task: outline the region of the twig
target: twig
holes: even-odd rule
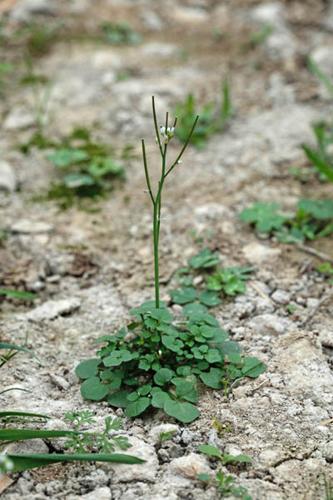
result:
[[[297,247],[299,250],[309,254],[318,258],[324,261],[325,261],[329,262],[333,264],[333,258],[332,258],[328,255],[322,252],[318,251],[313,248],[300,243],[299,244],[298,242]]]

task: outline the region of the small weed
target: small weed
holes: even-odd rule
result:
[[[281,213],[279,205],[274,203],[257,203],[241,212],[240,219],[253,225],[258,233],[262,234],[273,235],[280,241],[284,243],[295,243],[307,240],[312,240],[329,235],[333,233],[333,200],[315,200],[301,199],[298,204],[295,214],[291,215],[285,215]]]
[[[219,420],[215,418],[214,418],[212,422],[212,426],[216,431],[218,436],[221,437],[225,435],[226,434],[231,432],[233,428],[232,424],[229,422],[222,422]]]
[[[311,73],[318,78],[318,80],[322,83],[329,93],[333,98],[333,84],[330,79],[319,67],[312,58],[308,58],[308,68]]]
[[[328,279],[330,284],[333,284],[333,267],[331,263],[329,262],[324,262],[316,266],[316,271],[322,275],[327,279]]]
[[[46,55],[50,50],[54,44],[60,40],[60,32],[61,26],[58,24],[48,24],[32,22],[17,30],[14,36],[17,42],[23,45],[27,56],[30,58],[40,57]]]
[[[76,367],[76,374],[82,382],[81,389],[82,397],[87,400],[98,401],[106,400],[111,406],[124,408],[126,417],[137,417],[150,409],[160,409],[170,416],[184,423],[193,422],[200,414],[197,405],[199,397],[199,383],[214,389],[225,389],[230,381],[244,377],[256,377],[265,370],[265,365],[256,358],[243,356],[237,343],[230,341],[227,334],[220,326],[215,317],[207,313],[200,304],[190,304],[191,307],[184,307],[182,318],[175,318],[160,300],[159,259],[159,247],[162,201],[162,192],[166,178],[178,166],[199,118],[195,118],[184,145],[172,163],[168,165],[167,158],[168,146],[174,135],[177,120],[169,127],[169,115],[166,113],[165,124],[158,129],[154,97],[152,103],[154,128],[161,159],[160,178],[156,192],[152,189],[144,139],[142,142],[142,148],[145,177],[153,213],[153,235],[155,300],[147,302],[132,310],[133,321],[126,328],[122,328],[112,335],[105,335],[98,341],[101,345],[96,357],[82,362]],[[206,252],[191,263],[195,266],[213,266],[217,261],[217,257]],[[210,292],[206,290],[206,304],[211,299]]]
[[[316,142],[316,148],[308,145],[303,145],[303,149],[308,159],[316,169],[323,180],[324,179],[333,182],[333,127],[332,123],[327,123],[324,121],[319,121],[312,126]],[[325,73],[321,71],[318,65],[310,58],[308,62],[309,71],[316,76],[324,86],[333,98],[333,83]]]
[[[177,274],[181,288],[171,291],[171,298],[174,303],[182,305],[186,305],[186,311],[189,311],[192,307],[199,308],[202,312],[206,312],[208,307],[214,307],[221,303],[221,296],[234,296],[241,293],[245,293],[246,289],[246,283],[254,269],[247,267],[235,267],[221,268],[219,265],[219,255],[206,248],[189,260],[188,266],[179,270]],[[194,286],[196,276],[202,278],[200,286]]]
[[[160,444],[161,443],[171,440],[174,436],[176,432],[177,431],[170,431],[166,432],[162,432],[159,437]]]
[[[252,47],[256,47],[260,45],[263,45],[272,34],[274,30],[273,26],[272,25],[267,23],[268,24],[263,24],[259,30],[254,32],[251,34],[249,42]]]
[[[8,362],[16,355],[20,352],[24,352],[33,355],[33,352],[24,345],[20,345],[11,343],[4,342],[0,342],[0,368],[2,367]],[[0,393],[1,395],[1,390]]]
[[[47,439],[66,438],[64,447],[71,452],[66,454],[62,453],[42,454],[30,453],[24,454],[0,453],[0,473],[19,472],[49,465],[54,463],[84,461],[95,462],[110,462],[132,464],[138,464],[144,461],[136,457],[124,454],[114,453],[115,449],[126,450],[131,446],[126,437],[118,433],[121,428],[121,421],[116,418],[106,417],[104,423],[105,427],[103,432],[94,432],[82,430],[82,427],[95,423],[93,416],[89,410],[67,413],[65,418],[72,426],[73,430],[40,430],[25,428],[6,428],[0,429],[0,447],[12,442],[27,441],[34,439]],[[28,419],[37,417],[48,418],[48,416],[18,411],[0,412],[0,418],[5,417],[7,422],[15,422],[17,417]]]
[[[220,469],[215,473],[215,477],[213,480],[209,474],[199,474],[198,479],[209,484],[213,484],[218,491],[221,498],[232,496],[246,500],[250,500],[252,498],[244,487],[235,485],[235,480],[233,476],[226,474]],[[250,457],[246,455],[241,455],[235,456],[222,453],[217,447],[210,445],[202,445],[198,447],[198,451],[215,460],[218,460],[220,464],[225,466],[230,465],[237,465],[250,464],[252,461]]]
[[[9,83],[9,79],[11,74],[14,70],[14,68],[12,64],[5,62],[0,62],[0,95],[2,95],[3,90],[5,86]]]
[[[233,111],[231,100],[229,83],[225,80],[221,88],[221,104],[218,110],[215,103],[207,103],[199,112],[197,108],[197,103],[194,95],[189,94],[183,103],[178,104],[175,109],[175,114],[181,117],[175,130],[175,134],[182,143],[186,141],[188,131],[196,116],[200,114],[200,119],[196,128],[191,137],[190,142],[199,148],[203,147],[209,138],[216,133],[223,131],[232,115]]]
[[[41,134],[36,134],[28,144],[23,145],[24,151],[28,151],[33,144],[41,149],[53,147],[53,152],[48,155],[48,159],[56,168],[61,179],[51,185],[47,195],[47,199],[57,201],[61,208],[67,208],[73,205],[78,199],[87,198],[96,198],[102,196],[111,189],[115,179],[124,179],[124,167],[114,159],[114,151],[109,147],[102,143],[94,141],[89,130],[81,128],[76,128],[69,136],[65,137],[62,141],[57,143],[50,141]],[[131,150],[129,145],[123,152],[122,156],[127,158],[131,156]]]
[[[136,45],[142,41],[141,35],[134,31],[128,23],[124,22],[118,23],[106,22],[101,25],[101,30],[103,34],[103,37],[106,42],[113,45]]]
[[[286,306],[286,310],[288,314],[292,315],[293,314],[297,311],[297,306],[294,304],[287,304]]]
[[[328,124],[325,122],[319,122],[313,125],[313,130],[317,144],[315,148],[308,145],[303,145],[303,149],[308,159],[319,173],[322,179],[324,179],[333,182],[333,126]]]
[[[104,430],[101,432],[88,432],[84,430],[87,426],[97,423],[92,412],[88,410],[82,410],[84,411],[69,412],[65,414],[64,419],[70,423],[75,433],[70,435],[64,445],[65,448],[77,453],[84,453],[87,451],[93,451],[97,453],[113,453],[116,449],[127,450],[131,446],[126,437],[118,434],[118,432],[121,428],[122,424],[119,418],[106,417],[104,421]]]

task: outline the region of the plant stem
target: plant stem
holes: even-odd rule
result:
[[[155,307],[160,308],[160,295],[159,272],[159,247],[160,225],[161,218],[162,192],[165,179],[178,163],[188,145],[196,125],[199,117],[197,116],[190,131],[189,135],[185,143],[176,159],[168,169],[166,163],[168,142],[172,135],[164,139],[164,143],[162,143],[158,126],[154,97],[152,97],[152,107],[154,126],[156,136],[156,140],[158,145],[162,162],[160,179],[158,183],[158,187],[156,195],[154,196],[151,185],[148,167],[144,140],[142,138],[142,148],[143,160],[146,182],[148,188],[148,192],[153,206],[153,242],[154,264],[154,276],[155,298]],[[168,132],[168,126],[169,116],[166,112],[165,129]],[[176,118],[173,126],[175,127],[178,119]]]

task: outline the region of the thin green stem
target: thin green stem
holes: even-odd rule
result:
[[[167,156],[168,142],[171,137],[167,136],[164,138],[163,145],[161,139],[160,132],[158,127],[154,95],[152,98],[152,108],[154,125],[157,143],[159,147],[160,154],[162,162],[160,179],[158,183],[158,187],[156,195],[154,196],[151,186],[145,144],[144,140],[142,138],[142,148],[143,160],[146,182],[150,198],[153,205],[153,242],[154,264],[155,308],[160,308],[160,295],[159,272],[159,243],[161,219],[162,195],[165,179],[177,164],[184,153],[189,143],[199,118],[197,115],[190,132],[178,156],[172,165],[167,169]],[[169,118],[168,112],[166,113],[165,126],[165,132],[167,133]],[[176,117],[173,126],[176,126],[177,119]]]
[[[165,179],[174,168],[177,165],[185,151],[189,143],[196,126],[199,119],[199,116],[197,115],[194,121],[190,132],[179,154],[176,159],[166,172],[165,177]]]
[[[155,204],[155,200],[152,192],[149,174],[147,162],[146,152],[145,147],[145,143],[143,138],[142,140],[142,150],[144,167],[146,182],[149,194],[153,204],[154,202]]]
[[[162,147],[159,131],[158,125],[157,122],[157,118],[155,104],[155,99],[153,95],[152,97],[152,108],[154,125],[157,143],[158,143],[161,155],[162,155],[163,152]]]

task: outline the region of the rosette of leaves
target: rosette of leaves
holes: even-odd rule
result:
[[[333,233],[333,200],[321,200],[301,199],[298,203],[296,211],[293,215],[286,215],[282,213],[279,205],[274,203],[257,203],[242,211],[240,215],[241,220],[249,223],[255,227],[256,231],[260,234],[266,234],[272,236],[276,236],[279,241],[286,243],[293,243],[302,242],[306,240],[314,240],[329,235]]]
[[[181,287],[172,291],[171,296],[173,302],[182,305],[195,303],[196,304],[201,304],[201,310],[204,311],[221,303],[221,296],[234,296],[241,293],[245,293],[246,289],[246,281],[250,278],[253,268],[249,267],[220,267],[220,261],[218,253],[214,252],[207,248],[205,248],[189,260],[188,267],[180,269],[178,273],[178,277]],[[200,274],[203,278],[201,286],[194,286],[194,277]]]
[[[237,343],[230,340],[227,333],[220,327],[218,321],[211,315],[201,310],[200,305],[184,309],[184,319],[176,322],[167,307],[156,308],[151,301],[133,310],[134,321],[113,335],[102,337],[99,341],[102,345],[95,358],[81,362],[76,369],[76,374],[82,380],[81,393],[84,399],[95,401],[105,400],[113,407],[123,407],[127,417],[139,416],[148,410],[159,409],[180,422],[189,423],[196,419],[200,414],[197,407],[200,387],[204,386],[218,390],[227,388],[232,381],[244,377],[255,378],[265,370],[265,365],[256,358],[243,356]]]
[[[52,154],[48,156],[49,161],[53,163],[60,175],[61,179],[52,185],[47,196],[51,199],[58,199],[64,208],[73,204],[76,198],[94,198],[103,194],[109,190],[112,186],[112,182],[117,178],[123,178],[124,174],[124,169],[114,158],[114,154],[113,150],[102,143],[93,141],[89,131],[85,129],[75,129],[72,134],[56,146]]]

